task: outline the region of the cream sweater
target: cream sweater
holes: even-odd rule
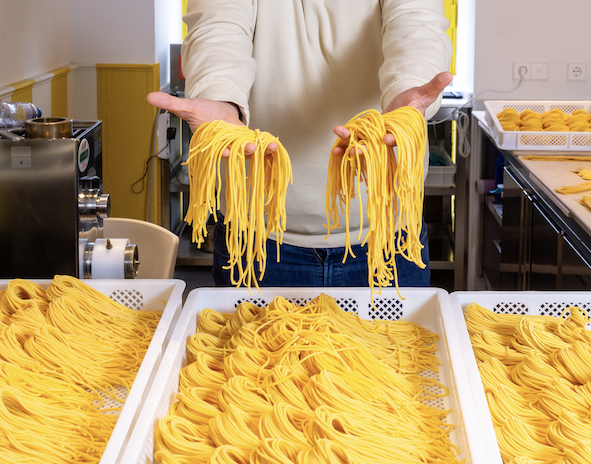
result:
[[[371,108],[382,110],[403,90],[425,84],[438,73],[450,69],[451,44],[445,32],[449,25],[444,16],[444,0],[190,0],[185,18],[189,30],[182,48],[183,73],[186,79],[185,96],[232,102],[239,106],[249,127],[269,132],[279,138],[289,153],[293,170],[293,185],[288,187],[286,203],[287,221],[284,243],[307,247],[328,247],[345,246],[344,230],[333,231],[327,239],[325,201],[328,158],[335,139],[333,128],[346,122],[360,112]],[[359,206],[353,204],[351,219],[352,238],[357,239]],[[440,99],[426,111],[427,120],[438,110]]]

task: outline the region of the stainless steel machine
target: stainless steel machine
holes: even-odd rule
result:
[[[25,122],[25,127],[0,131],[0,278],[50,279],[57,274],[71,275],[80,278],[136,278],[139,263],[137,247],[128,240],[103,238],[102,222],[110,213],[110,198],[102,190],[102,134],[101,121],[60,118],[37,118]]]

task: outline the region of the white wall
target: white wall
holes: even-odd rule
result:
[[[476,0],[458,0],[458,10],[457,17],[458,25],[456,41],[456,67],[453,85],[457,90],[471,94],[474,89],[474,59],[475,51],[474,47],[475,35],[475,12],[476,8],[475,4]]]
[[[182,0],[176,0],[99,0],[0,0],[0,99],[9,99],[13,89],[8,85],[24,79],[36,78],[56,68],[74,65],[75,73],[69,74],[69,114],[76,118],[96,118],[96,78],[94,67],[95,63],[143,64],[160,63],[160,82],[163,87],[169,82],[169,45],[182,39]]]
[[[71,60],[70,0],[0,0],[0,88],[26,78],[30,78],[68,64]]]
[[[169,44],[181,40],[182,28],[182,0],[154,0],[150,3],[143,0],[71,0],[71,28],[73,40],[72,49],[72,61],[76,63],[130,63],[135,64],[160,63],[160,80],[162,85],[169,82]]]
[[[155,33],[155,60],[160,63],[160,80],[161,86],[167,85],[170,81],[170,69],[169,60],[170,44],[182,41],[182,0],[154,0],[155,16],[155,23],[154,27]]]
[[[72,39],[72,61],[76,63],[143,64],[154,63],[154,46],[155,40],[153,3],[142,0],[70,0],[70,26]]]
[[[591,100],[591,0],[571,0],[557,3],[546,0],[479,0],[476,7],[475,76],[475,95],[487,89],[508,90],[516,86],[518,81],[512,79],[513,69],[513,62],[541,62],[548,63],[548,81],[525,80],[516,91],[509,93],[484,93],[475,104],[474,109],[480,110],[484,109],[482,101],[490,99],[507,100],[531,99],[544,100]],[[567,62],[583,62],[587,64],[587,78],[585,82],[566,81]]]

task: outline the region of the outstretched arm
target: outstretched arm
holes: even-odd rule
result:
[[[187,122],[194,133],[202,123],[211,122],[217,120],[223,120],[229,123],[237,125],[245,125],[238,117],[238,109],[234,104],[227,102],[222,102],[201,98],[194,98],[188,99],[175,97],[163,92],[153,92],[147,95],[147,101],[155,107],[167,110]]]
[[[222,120],[234,125],[244,126],[244,124],[239,118],[239,113],[238,108],[235,104],[227,102],[222,102],[201,98],[197,98],[187,99],[175,97],[163,92],[153,92],[147,95],[147,101],[154,106],[168,111],[188,122],[193,133],[202,124],[218,120]],[[256,145],[252,143],[248,143],[245,147],[245,155],[252,155],[256,150]],[[266,150],[266,154],[270,154],[278,148],[277,143],[273,142],[268,145]],[[225,149],[223,156],[229,156],[229,150]]]

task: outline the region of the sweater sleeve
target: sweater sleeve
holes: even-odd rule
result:
[[[188,32],[183,42],[181,54],[183,73],[185,77],[185,97],[190,98],[205,98],[217,101],[228,101],[238,105],[243,115],[243,119],[248,125],[249,117],[248,99],[255,77],[257,65],[252,55],[253,49],[253,41],[256,19],[256,0],[188,0],[187,14],[182,17],[188,28]]]
[[[449,23],[444,14],[444,0],[382,0],[382,51],[385,59],[379,71],[382,110],[399,94],[410,88],[423,85],[431,80],[438,73],[449,70],[452,51],[451,41],[446,33]],[[437,111],[441,103],[441,94],[436,102],[427,109],[425,116],[429,120]]]

